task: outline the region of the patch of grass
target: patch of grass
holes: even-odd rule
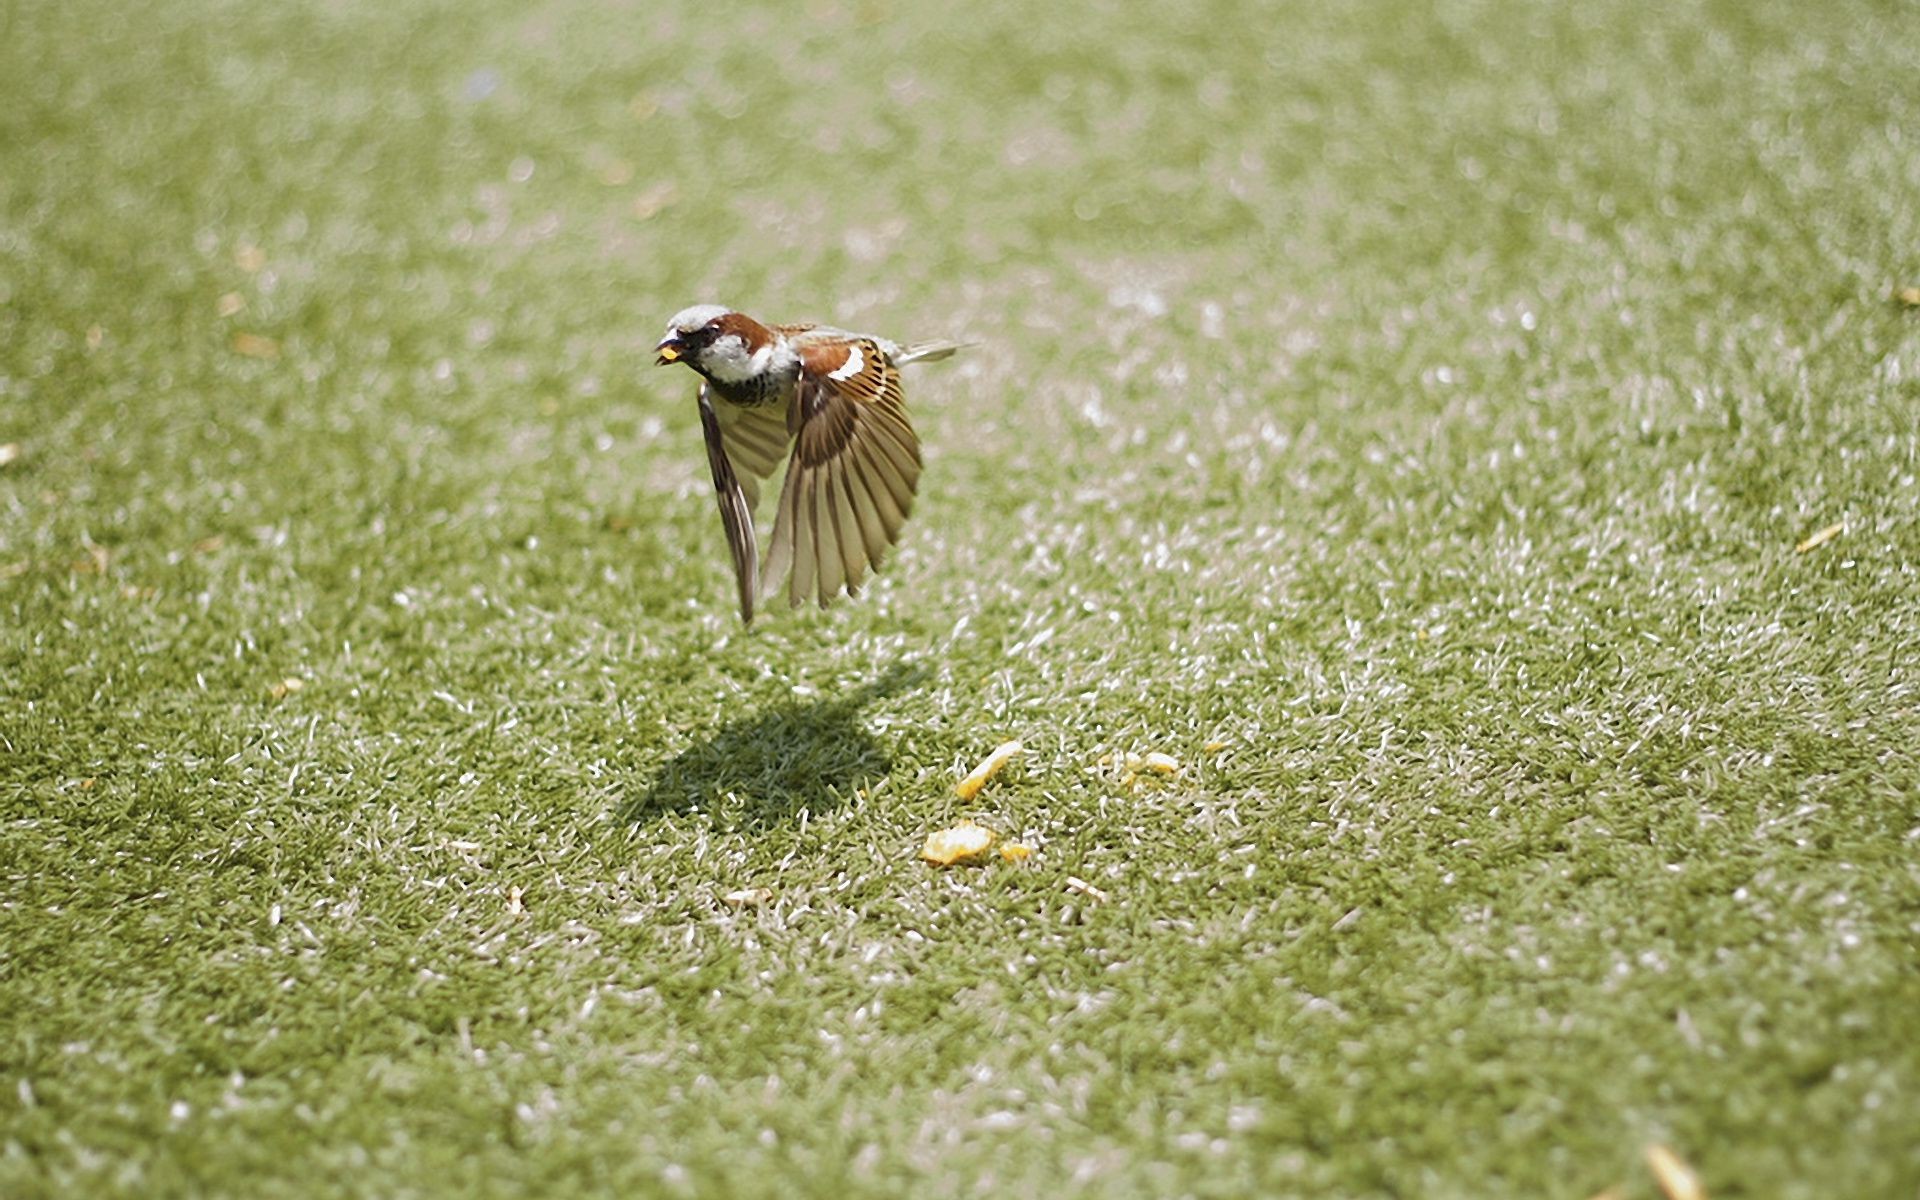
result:
[[[1899,1196],[1917,1187],[1920,768],[1913,645],[1920,644],[1920,314],[1892,298],[1920,280],[1920,51],[1899,4],[1201,6],[919,11],[872,3],[647,11],[612,5],[106,5],[87,0],[0,13],[0,445],[0,713],[0,1191],[10,1196],[150,1194],[1229,1195],[1654,1195],[1640,1147],[1673,1144],[1719,1196]],[[967,335],[981,348],[907,380],[930,466],[906,544],[864,600],[739,629],[685,373],[653,370],[648,350],[668,313],[700,299],[908,337]],[[1036,845],[1026,864],[942,872],[914,859],[923,834],[965,815]],[[1179,779],[1128,790],[1100,757],[1158,748],[1187,764]],[[1010,736],[1031,752],[970,805],[950,783]]]

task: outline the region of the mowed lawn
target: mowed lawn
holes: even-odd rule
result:
[[[35,1196],[1163,1196],[1657,1197],[1644,1148],[1670,1146],[1715,1197],[1915,1197],[1920,1168],[1920,299],[1920,134],[1920,18],[1901,2],[916,5],[887,0],[751,4],[14,1],[0,6],[0,1195]],[[710,299],[763,316],[979,344],[906,380],[929,466],[903,547],[860,601],[739,623],[686,370],[654,368],[650,349],[675,309]],[[924,836],[967,817],[1034,848],[1026,860],[940,870],[916,858]],[[1028,751],[970,803],[952,785],[1000,741]],[[1125,756],[1158,752],[1182,770],[1128,780]]]

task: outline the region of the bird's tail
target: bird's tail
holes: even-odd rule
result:
[[[971,342],[958,342],[947,340],[936,340],[902,345],[893,359],[898,366],[918,362],[928,362],[946,359],[960,350],[978,344]]]

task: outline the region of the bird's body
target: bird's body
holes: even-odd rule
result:
[[[815,325],[766,325],[718,305],[698,305],[676,314],[657,348],[660,364],[684,362],[703,377],[698,400],[716,493],[737,577],[743,621],[751,622],[761,574],[753,518],[760,482],[788,463],[765,563],[769,594],[786,574],[789,601],[796,606],[812,595],[823,607],[843,591],[855,594],[867,573],[877,569],[911,511],[921,469],[919,445],[905,410],[897,369],[906,363],[944,358],[960,347],[946,342],[902,346],[886,339]]]

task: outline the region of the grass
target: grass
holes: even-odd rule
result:
[[[1184,1195],[1655,1196],[1640,1148],[1672,1144],[1720,1197],[1912,1196],[1920,1185],[1919,864],[1920,314],[1892,297],[1920,280],[1920,47],[1901,3],[1008,6],[914,10],[873,0],[715,10],[606,4],[24,4],[0,11],[0,445],[0,862],[0,1193],[34,1195]],[[739,628],[685,374],[649,365],[665,316],[705,299],[908,337],[966,335],[981,349],[907,381],[931,464],[905,546],[861,602]],[[1026,864],[937,872],[914,859],[923,835],[972,816],[1038,847]],[[1188,764],[1180,779],[1129,792],[1100,757],[1155,749]],[[1032,752],[969,805],[951,782],[1007,736]]]

